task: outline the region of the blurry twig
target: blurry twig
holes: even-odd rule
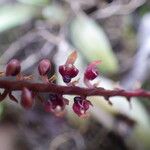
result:
[[[29,32],[24,35],[25,36],[20,37],[17,41],[13,42],[5,52],[1,55],[0,60],[1,63],[6,64],[18,51],[28,45],[28,44],[32,42],[36,39],[37,35],[37,33],[33,31],[29,31]]]
[[[121,1],[122,0],[117,0],[113,2],[112,3],[107,5],[108,6],[102,9],[100,9],[93,13],[92,14],[91,16],[95,19],[98,19],[105,18],[109,17],[113,15],[124,15],[128,14],[132,12],[140,6],[144,4],[147,1],[145,0],[130,0],[127,4],[123,4],[123,0]]]
[[[0,79],[0,88],[5,89],[11,91],[21,91],[23,86],[34,92],[39,92],[44,93],[49,92],[66,95],[75,95],[92,96],[103,96],[109,103],[109,98],[117,96],[121,96],[127,98],[128,101],[130,101],[132,97],[141,97],[150,98],[150,91],[147,91],[143,89],[140,89],[129,91],[121,89],[108,90],[101,87],[95,88],[87,88],[76,86],[68,87],[70,86],[64,86],[58,85],[51,83],[42,83],[34,82],[34,83],[26,81],[15,81],[3,79]]]
[[[22,71],[26,70],[27,69],[36,63],[43,57],[49,56],[49,55],[52,51],[54,46],[50,43],[49,42],[45,42],[45,43],[41,49],[42,50],[40,50],[36,53],[34,53],[29,56],[24,60],[23,60],[21,64],[22,66]]]
[[[133,59],[134,61],[132,68],[128,74],[122,79],[121,84],[124,88],[129,89],[135,89],[138,84],[139,87],[149,78],[150,74],[150,13],[149,13],[145,15],[144,15],[140,22],[140,26],[139,27],[137,39],[138,39],[138,49],[136,54]]]
[[[61,40],[62,39],[58,36],[54,36],[56,35],[50,33],[48,30],[44,29],[45,30],[40,30],[39,29],[38,34],[44,38],[46,40],[53,44],[57,45]]]

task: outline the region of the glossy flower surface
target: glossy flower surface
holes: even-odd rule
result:
[[[75,97],[74,100],[73,109],[75,113],[79,116],[81,116],[85,115],[87,110],[89,109],[90,105],[92,106],[91,102],[89,100],[85,99],[81,98],[83,97],[77,96],[79,97]]]
[[[76,77],[79,71],[74,65],[70,64],[67,64],[59,66],[59,72],[62,76],[63,80],[65,83],[69,83],[70,82],[72,78]]]
[[[34,101],[31,91],[26,88],[23,88],[21,96],[21,105],[26,109],[28,109],[32,107],[34,102]]]
[[[47,74],[48,72],[48,70],[49,72],[51,68],[51,64],[49,60],[48,59],[45,59],[41,60],[38,66],[38,68],[39,74],[43,76]]]
[[[6,74],[5,72],[6,76],[15,76],[19,74],[21,70],[21,66],[19,61],[17,59],[13,59],[9,62],[8,63],[6,67]]]
[[[65,83],[69,83],[70,82],[72,78],[76,77],[78,75],[79,71],[74,65],[74,63],[77,57],[77,53],[76,52],[72,52],[69,56],[65,64],[60,66],[59,67],[59,73],[61,74],[62,78]]]
[[[91,63],[87,66],[87,67],[85,71],[84,76],[87,80],[94,80],[99,74],[99,72],[96,66],[101,62],[99,61],[95,61]]]

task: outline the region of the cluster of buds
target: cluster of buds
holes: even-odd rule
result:
[[[31,90],[33,89],[29,89],[26,87],[22,87],[20,104],[23,108],[28,109],[32,108],[35,102],[36,98],[40,99],[46,112],[51,112],[57,115],[58,116],[62,115],[64,112],[65,106],[69,104],[69,100],[68,100],[64,97],[62,93],[49,93],[49,98],[48,100],[44,100],[40,94],[40,93],[33,91]],[[62,77],[64,83],[69,87],[74,86],[72,87],[76,86],[77,81],[72,81],[72,79],[78,75],[79,71],[75,66],[74,64],[77,58],[77,53],[74,51],[69,55],[65,64],[59,66],[59,72]],[[8,62],[5,72],[1,72],[1,76],[11,76],[16,77],[16,80],[27,80],[32,79],[31,76],[33,75],[27,76],[22,75],[21,70],[21,65],[20,61],[16,59],[12,59],[12,60]],[[80,95],[74,97],[74,102],[72,107],[74,112],[79,116],[85,116],[87,111],[92,104],[89,100],[87,100],[86,96]],[[51,70],[51,62],[47,59],[43,59],[39,62],[38,67],[38,72],[44,84],[54,84],[53,81],[55,80],[55,76],[53,76],[49,78],[48,74]],[[84,81],[85,85],[89,88],[97,86],[95,85],[97,84],[92,85],[91,81],[95,79],[98,75],[98,69],[95,67],[101,62],[99,61],[95,61],[91,63],[90,63],[85,70],[84,75]],[[2,101],[8,94],[10,98],[10,99],[18,103],[18,100],[12,95],[12,91],[7,89],[7,91],[5,88],[4,93],[0,95],[0,99]]]

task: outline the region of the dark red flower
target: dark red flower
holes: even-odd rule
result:
[[[87,80],[94,80],[99,74],[98,70],[96,66],[101,62],[99,61],[95,61],[91,63],[87,66],[87,67],[85,71],[84,76]]]
[[[54,114],[57,110],[55,109],[60,109],[57,111],[63,111],[65,107],[65,106],[69,104],[69,101],[62,96],[63,95],[57,94],[51,94],[50,93],[49,98],[48,100],[44,102],[44,107],[46,112],[54,112]]]
[[[65,64],[60,66],[59,67],[59,72],[62,76],[63,80],[65,83],[69,83],[70,82],[72,78],[76,77],[79,72],[79,71],[74,65],[74,63],[77,57],[77,53],[75,52],[74,52],[70,54]]]
[[[70,82],[72,78],[76,77],[79,71],[74,65],[70,64],[67,64],[59,66],[59,72],[62,76],[63,80],[65,83],[69,83]]]
[[[41,60],[38,66],[38,68],[39,74],[43,76],[47,74],[48,72],[48,70],[49,72],[51,68],[51,64],[49,60],[48,59],[45,59]]]
[[[5,71],[6,76],[15,76],[19,74],[21,70],[21,66],[19,61],[16,59],[12,59],[11,61],[10,59],[10,63],[9,61],[6,67],[6,73]]]
[[[31,91],[24,87],[22,91],[21,98],[21,105],[26,109],[28,109],[32,107],[34,102],[33,96],[31,92]]]
[[[77,97],[75,97],[74,100],[73,109],[75,113],[79,116],[81,116],[85,115],[87,110],[88,110],[90,105],[92,106],[92,103],[88,100],[79,96]]]

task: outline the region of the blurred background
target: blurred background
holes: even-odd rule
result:
[[[113,89],[119,87],[129,90],[133,90],[141,87],[150,91],[150,0],[0,0],[0,70],[4,70],[6,64],[10,59],[15,58],[20,59],[23,73],[27,75],[34,74],[34,80],[40,81],[37,71],[38,62],[43,58],[48,58],[52,62],[53,68],[49,75],[50,76],[54,74],[57,76],[56,83],[63,85],[62,79],[58,73],[58,66],[66,61],[67,56],[75,49],[78,53],[78,58],[75,65],[80,69],[80,75],[76,78],[80,78],[79,85],[84,87],[83,80],[83,73],[88,63],[94,60],[102,60],[102,64],[99,66],[100,75],[98,79],[100,81],[99,86],[109,89]],[[18,104],[11,102],[8,97],[4,102],[0,103],[0,150],[113,150],[150,150],[150,99],[133,98],[131,102],[131,107],[125,98],[121,97],[115,97],[110,99],[114,106],[110,106],[102,97],[91,97],[89,98],[94,106],[89,109],[89,118],[79,118],[72,110],[73,96],[66,96],[70,101],[70,105],[66,107],[65,115],[61,117],[57,117],[52,114],[44,112],[43,108],[39,102],[37,101],[34,107],[30,110],[25,110]],[[20,92],[14,92],[13,94],[20,100]],[[46,100],[49,95],[43,95]]]

